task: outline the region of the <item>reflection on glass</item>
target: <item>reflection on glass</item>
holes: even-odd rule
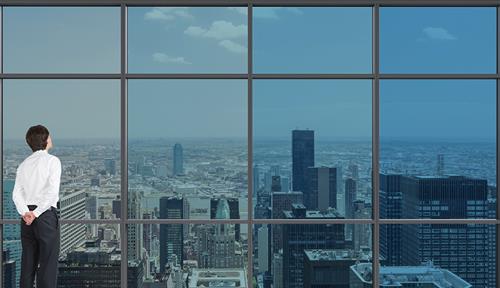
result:
[[[111,287],[116,288],[120,287],[120,263],[121,255],[119,226],[114,224],[62,224],[60,228],[60,247],[58,273],[58,287]],[[3,227],[3,273],[5,288],[19,288],[19,279],[21,270],[22,250],[20,230],[20,225],[8,224]],[[134,269],[129,267],[129,273],[133,273]]]
[[[259,73],[371,73],[372,21],[371,8],[367,7],[255,7],[253,11],[253,55],[255,71]]]
[[[496,73],[496,7],[382,7],[380,11],[380,72],[385,73]]]
[[[275,80],[255,81],[253,101],[254,137],[253,198],[255,218],[283,218],[282,210],[290,209],[293,203],[304,204],[308,209],[322,213],[334,208],[343,218],[371,218],[371,82],[363,80]]]
[[[137,272],[129,276],[129,287],[151,287],[149,285],[159,285],[156,287],[184,287],[187,278],[188,287],[250,287],[247,283],[247,225],[235,224],[133,224],[128,226],[128,266],[129,273],[134,268]],[[162,205],[159,214],[174,213],[171,211],[165,211]],[[180,205],[177,210],[181,209]]]
[[[130,7],[128,11],[128,68],[130,73],[246,73],[247,65],[247,7]]]
[[[10,73],[119,73],[120,69],[120,7],[4,7],[3,24],[4,71]]]
[[[496,229],[494,225],[470,224],[420,224],[416,225],[382,225],[380,229],[380,251],[381,255],[380,286],[404,286],[410,285],[429,286],[433,281],[435,285],[453,287],[496,287]],[[356,280],[351,287],[360,287],[359,283],[364,280],[371,282],[370,276],[371,269],[361,264],[356,266],[351,270]],[[416,281],[420,282],[418,284],[412,283]]]
[[[253,254],[254,260],[253,281],[258,283],[258,287],[291,287],[295,288],[310,287],[350,287],[349,271],[351,266],[357,263],[371,263],[372,252],[371,247],[371,226],[367,224],[352,225],[336,224],[284,224],[280,225],[256,224],[254,228],[254,237]],[[285,213],[288,219],[294,219],[301,218],[305,207],[298,205]]]
[[[106,219],[119,218],[120,168],[120,98],[119,81],[111,80],[4,80],[3,116],[4,140],[3,146],[4,164],[3,170],[4,206],[4,218],[15,219],[22,217],[18,214],[12,199],[12,192],[18,165],[32,153],[25,140],[25,134],[30,126],[41,124],[47,127],[53,140],[54,147],[48,152],[59,157],[62,164],[62,172],[59,199],[61,218],[69,218]]]
[[[381,140],[380,169],[380,212],[382,218],[430,218],[434,219],[453,218],[495,218],[496,180],[496,81],[418,80],[405,81],[393,80],[381,81],[380,106],[380,136]]]
[[[247,112],[246,81],[231,80],[131,80],[128,87],[129,115],[129,152],[129,218],[160,218],[161,202],[162,197],[177,197],[185,204],[181,214],[169,217],[188,219],[215,219],[219,210],[228,214],[230,219],[247,218]]]

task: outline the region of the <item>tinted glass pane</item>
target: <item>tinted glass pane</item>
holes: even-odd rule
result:
[[[282,210],[291,208],[292,203],[303,203],[311,211],[325,211],[335,208],[341,218],[370,218],[371,207],[371,82],[363,80],[256,80],[254,86],[253,106],[254,120],[254,179],[253,203],[255,218],[282,218]]]
[[[15,219],[21,216],[17,211],[12,198],[17,168],[22,161],[33,153],[26,142],[25,137],[29,127],[39,124],[46,126],[53,141],[53,148],[48,152],[60,158],[62,169],[59,202],[62,218],[73,218],[108,219],[119,217],[116,212],[117,197],[120,193],[120,96],[119,81],[113,80],[5,80],[3,100],[4,108],[3,176],[4,198],[4,218]]]
[[[247,8],[239,7],[145,7],[128,8],[128,70],[133,73],[247,73]]]
[[[161,208],[160,198],[166,196],[183,196],[186,208],[182,215],[183,219],[214,219],[222,216],[216,213],[230,213],[230,219],[246,218],[248,208],[247,194],[247,112],[246,81],[232,80],[135,80],[129,82],[128,97],[129,103],[129,153],[129,218],[143,218]]]
[[[171,287],[227,287],[249,287],[247,279],[247,249],[248,230],[247,225],[238,224],[135,224],[128,226],[128,271],[129,287]],[[171,214],[171,211],[160,209],[160,214]]]
[[[336,224],[284,224],[280,225],[258,224],[254,225],[255,243],[253,247],[254,264],[253,269],[253,281],[262,287],[291,287],[295,288],[304,287],[355,287],[350,285],[350,267],[358,263],[371,263],[371,226],[367,224],[352,225]],[[287,212],[292,219],[294,214],[293,210]]]
[[[380,253],[381,257],[380,280],[380,287],[409,286],[417,286],[421,287],[443,285],[454,287],[496,287],[496,225],[466,224],[420,224],[418,225],[382,225],[380,229]],[[351,267],[351,275],[355,276],[350,284],[356,287],[364,280],[370,282],[369,276],[372,269],[364,264],[358,264]]]
[[[380,110],[380,133],[381,143],[380,158],[381,184],[380,189],[381,217],[386,218],[495,218],[496,178],[496,81],[424,80],[402,81],[394,80],[381,81]]]
[[[4,72],[16,73],[120,73],[120,7],[4,7],[4,45]]]
[[[253,10],[253,50],[254,68],[256,73],[371,73],[371,56],[372,50],[371,27],[372,23],[371,8],[367,7],[350,8],[341,7],[256,7]]]
[[[380,9],[380,72],[385,73],[496,73],[496,9],[492,7],[419,7],[403,8],[385,7]]]

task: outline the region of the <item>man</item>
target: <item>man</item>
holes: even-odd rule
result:
[[[26,134],[26,142],[34,152],[24,160],[18,167],[12,197],[18,212],[22,217],[21,222],[21,232],[22,254],[20,288],[32,288],[36,277],[36,288],[55,288],[57,284],[57,269],[60,244],[60,231],[58,215],[56,210],[59,199],[59,191],[61,172],[61,163],[57,156],[49,154],[48,150],[52,148],[52,141],[47,128],[41,125],[37,125],[29,128]]]

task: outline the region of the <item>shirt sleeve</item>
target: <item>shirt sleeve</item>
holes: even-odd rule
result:
[[[61,164],[60,159],[54,156],[50,162],[48,182],[45,190],[44,191],[44,197],[42,203],[36,207],[33,211],[36,217],[37,217],[50,208],[51,204],[57,200],[59,195],[60,184],[61,172]]]
[[[16,171],[16,178],[12,194],[12,199],[15,205],[17,211],[22,217],[26,212],[30,211],[29,210],[24,197],[24,192],[23,187],[21,181],[20,172],[19,166]]]

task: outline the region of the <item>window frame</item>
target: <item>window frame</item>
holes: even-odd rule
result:
[[[500,150],[498,139],[499,120],[498,113],[500,106],[499,100],[500,90],[500,38],[498,34],[500,30],[500,0],[494,0],[1,0],[0,5],[0,122],[0,143],[1,151],[0,164],[3,170],[3,79],[120,79],[121,161],[121,201],[121,219],[60,219],[61,224],[96,224],[111,223],[120,225],[120,235],[121,247],[127,247],[127,225],[136,224],[162,224],[181,223],[185,224],[208,223],[218,224],[227,223],[247,224],[248,232],[247,283],[252,283],[253,257],[253,224],[309,224],[313,223],[332,224],[368,224],[372,226],[373,259],[378,259],[380,255],[380,225],[387,224],[488,224],[496,226],[496,271],[500,275],[500,252],[498,248],[500,241],[500,203],[497,196],[496,219],[380,219],[379,186],[380,135],[379,131],[380,79],[487,79],[496,80],[496,164],[497,186],[500,167],[498,157]],[[214,219],[200,220],[178,219],[128,219],[127,207],[128,197],[128,128],[127,83],[128,79],[242,79],[248,81],[247,130],[248,164],[247,168],[248,184],[248,219],[218,220]],[[252,207],[253,195],[253,79],[368,79],[372,82],[372,218],[368,219],[291,220],[283,219],[254,219]],[[138,6],[142,7],[153,6],[197,6],[244,7],[248,9],[247,18],[247,43],[248,47],[247,60],[247,73],[242,74],[156,73],[127,73],[127,8]],[[269,74],[253,72],[253,45],[252,41],[253,21],[253,8],[267,6],[325,6],[372,7],[372,72],[368,74],[302,74],[288,73]],[[106,74],[82,73],[3,73],[3,8],[10,6],[111,6],[120,7],[120,73]],[[444,7],[489,7],[496,8],[496,73],[492,74],[383,74],[379,72],[380,7]],[[3,185],[0,185],[0,239],[3,239],[3,225],[20,223],[16,220],[3,218]],[[127,249],[121,249],[121,287],[127,288]],[[379,287],[379,268],[378,261],[372,261],[373,287]],[[0,269],[0,280],[3,284],[3,269]],[[3,241],[0,241],[0,252],[3,250]],[[0,254],[0,263],[3,263],[2,252]],[[500,279],[497,279],[497,287],[500,287]]]

